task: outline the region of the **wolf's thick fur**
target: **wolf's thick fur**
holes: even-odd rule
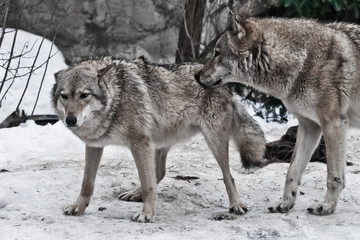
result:
[[[165,165],[167,153],[172,145],[199,132],[203,134],[221,168],[230,202],[230,211],[240,215],[248,211],[240,201],[233,179],[230,173],[228,158],[228,150],[229,138],[233,139],[240,152],[244,167],[261,164],[265,148],[265,142],[263,134],[260,128],[248,114],[239,100],[228,87],[213,89],[206,89],[198,85],[193,79],[194,73],[202,68],[202,65],[191,64],[173,65],[159,65],[151,64],[142,58],[130,61],[106,58],[81,63],[55,74],[56,80],[52,93],[52,104],[60,119],[86,144],[85,165],[85,171],[80,195],[75,203],[64,209],[65,214],[81,215],[89,203],[94,187],[95,177],[104,146],[111,144],[123,145],[129,148],[135,160],[141,184],[140,189],[122,194],[121,199],[133,201],[144,200],[143,211],[133,216],[133,221],[144,222],[153,221],[155,212],[155,202],[157,197],[156,186],[165,175]]]
[[[233,28],[223,34],[215,46],[213,55],[201,71],[194,75],[199,83],[206,86],[222,85],[228,82],[240,82],[281,99],[289,111],[297,117],[299,124],[295,149],[286,179],[285,188],[282,200],[268,207],[271,212],[287,212],[294,206],[298,187],[305,168],[323,132],[325,140],[328,171],[327,180],[327,191],[323,202],[315,204],[307,209],[311,214],[326,215],[334,212],[341,192],[345,185],[345,156],[346,134],[349,127],[360,127],[360,26],[339,22],[323,24],[313,20],[297,19],[270,19],[248,18],[240,13],[233,16]]]

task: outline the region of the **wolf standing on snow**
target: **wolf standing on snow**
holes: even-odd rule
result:
[[[233,95],[229,88],[206,89],[198,85],[193,79],[193,74],[201,69],[202,65],[191,64],[173,65],[154,65],[141,58],[131,61],[106,58],[81,63],[55,74],[56,81],[52,93],[52,104],[59,118],[63,120],[66,126],[86,144],[84,177],[80,194],[76,202],[63,210],[66,215],[78,215],[83,214],[90,201],[93,192],[95,178],[104,146],[112,144],[125,146],[129,148],[134,158],[138,171],[141,187],[135,190],[123,194],[119,197],[124,200],[137,201],[143,200],[143,210],[132,218],[133,221],[144,222],[154,221],[155,203],[157,196],[156,187],[165,175],[165,168],[167,153],[172,145],[199,132],[203,134],[222,171],[224,180],[230,203],[229,211],[238,214],[244,214],[248,209],[241,203],[229,168],[228,150],[229,138],[233,139],[240,153],[244,167],[261,164],[265,148],[265,141],[261,129],[247,113],[237,97]]]
[[[294,206],[298,187],[300,183],[303,172],[323,133],[326,145],[327,169],[327,191],[323,202],[314,204],[307,209],[311,214],[326,215],[334,212],[341,192],[345,185],[345,155],[346,135],[349,127],[360,127],[360,27],[354,24],[336,23],[322,24],[314,20],[296,19],[268,19],[248,18],[239,10],[239,14],[233,15],[233,27],[222,35],[215,46],[213,55],[201,71],[194,76],[199,83],[205,86],[215,86],[222,85],[228,82],[240,82],[281,99],[287,108],[298,119],[299,125],[294,154],[286,178],[284,193],[281,201],[274,204],[269,207],[270,212],[287,212]]]

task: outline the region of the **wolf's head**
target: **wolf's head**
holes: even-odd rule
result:
[[[90,62],[87,64],[80,64],[58,72],[55,75],[56,82],[53,87],[52,92],[52,105],[59,117],[67,127],[77,128],[96,118],[96,116],[101,116],[106,106],[108,97],[104,91],[106,89],[107,73],[113,65],[106,66],[100,69]]]
[[[254,60],[260,56],[259,46],[261,45],[261,36],[255,25],[251,22],[246,13],[239,9],[237,14],[233,13],[230,10],[231,24],[230,29],[223,34],[218,40],[216,44],[212,55],[206,64],[198,73],[194,75],[195,79],[203,86],[216,86],[225,84],[229,82],[241,82],[247,84],[248,72],[253,66]]]

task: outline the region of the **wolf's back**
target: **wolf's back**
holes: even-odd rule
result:
[[[346,35],[351,41],[354,45],[357,51],[360,52],[360,26],[358,25],[348,23],[340,22],[336,22],[332,23],[329,23],[325,25],[333,29],[338,30],[346,34]]]

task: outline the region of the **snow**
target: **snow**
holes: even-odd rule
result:
[[[269,213],[267,208],[270,203],[279,199],[282,194],[288,164],[282,163],[272,164],[263,168],[246,171],[242,169],[238,153],[231,144],[230,157],[231,170],[236,183],[241,200],[247,205],[250,211],[242,217],[228,213],[228,200],[220,169],[202,137],[198,136],[183,144],[176,145],[169,153],[167,164],[167,174],[158,187],[157,215],[154,223],[143,224],[131,222],[131,216],[142,209],[142,204],[120,201],[117,197],[121,192],[138,187],[139,182],[135,165],[129,150],[118,146],[106,146],[97,176],[93,198],[83,217],[62,215],[62,208],[75,201],[80,190],[84,164],[84,144],[76,137],[60,122],[53,125],[39,126],[32,121],[28,121],[18,127],[7,129],[0,129],[0,170],[5,169],[9,172],[0,172],[0,239],[166,239],[336,239],[360,239],[360,193],[359,189],[360,177],[360,130],[349,130],[347,160],[354,164],[347,167],[347,184],[342,193],[336,212],[329,216],[315,216],[307,213],[306,209],[315,201],[322,201],[326,188],[326,165],[321,163],[310,163],[305,172],[302,183],[298,190],[304,194],[299,194],[295,207],[287,214]],[[268,123],[256,117],[265,134],[268,142],[275,140],[285,133],[288,127],[296,124],[296,119],[287,124]],[[62,57],[58,56],[49,69],[48,84],[44,87],[43,96],[49,95],[52,79],[51,75],[65,65]],[[44,96],[39,113],[51,113],[50,100]],[[195,176],[199,179],[184,181],[174,179],[178,176]],[[12,96],[17,96],[23,87],[18,87],[12,91]],[[30,39],[34,35],[22,32],[21,38]],[[7,99],[0,111],[7,108],[12,99]],[[222,217],[226,219],[221,221],[214,220]]]

